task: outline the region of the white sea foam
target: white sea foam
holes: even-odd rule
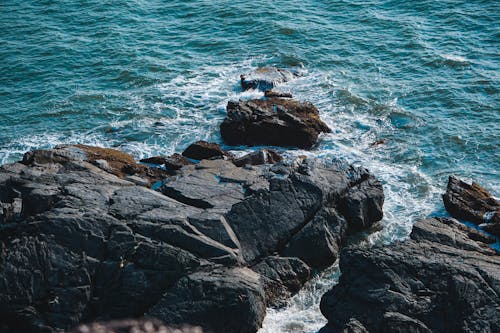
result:
[[[442,54],[440,55],[443,59],[459,64],[468,65],[470,62],[467,58],[463,57],[464,56],[449,54]]]

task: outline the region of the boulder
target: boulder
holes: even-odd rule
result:
[[[230,269],[213,269],[209,271],[196,272],[181,279],[161,297],[159,302],[147,312],[147,316],[159,318],[171,324],[180,324],[187,323],[199,325],[209,332],[230,332],[253,333],[260,328],[266,312],[266,306],[263,289],[259,280],[259,275],[247,268],[234,268]]]
[[[272,89],[277,85],[281,83],[287,82],[299,76],[297,73],[293,73],[285,69],[273,67],[261,67],[249,73],[240,76],[241,84],[243,90],[256,89],[263,91],[267,91]]]
[[[230,145],[268,145],[303,148],[308,149],[317,143],[318,137],[321,133],[330,133],[330,129],[320,118],[318,109],[311,103],[298,101],[290,99],[270,98],[266,100],[230,101],[227,105],[227,115],[220,127],[223,140]]]
[[[331,290],[323,295],[320,307],[322,312],[329,322],[324,332],[340,330],[353,318],[360,323],[371,333],[388,332],[499,332],[500,326],[500,255],[480,240],[474,239],[475,232],[470,228],[453,219],[431,218],[415,224],[409,240],[388,246],[376,246],[372,248],[354,247],[343,250],[340,259],[341,278],[338,284]]]
[[[236,166],[255,165],[270,164],[274,164],[282,161],[283,160],[282,156],[273,150],[265,149],[260,149],[260,150],[247,154],[239,158],[234,158],[233,162]]]
[[[495,198],[484,188],[474,182],[470,184],[454,176],[450,176],[446,192],[443,196],[443,201],[446,209],[449,213],[453,217],[469,221],[481,225],[485,230],[500,237],[500,201]]]
[[[266,302],[268,306],[277,307],[286,305],[286,301],[293,295],[299,291],[305,283],[310,279],[312,271],[310,267],[301,260],[295,257],[288,257],[270,256],[251,268],[259,274],[264,287],[266,298]]]
[[[213,158],[217,158],[232,157],[232,155],[225,151],[217,144],[213,143],[209,143],[205,141],[197,141],[189,146],[182,154],[184,157],[196,160],[200,160]]]
[[[383,200],[382,186],[367,170],[340,163],[306,159],[270,164],[238,166],[228,159],[205,159],[194,165],[184,165],[172,176],[165,176],[157,191],[147,187],[137,179],[116,171],[123,168],[113,156],[122,156],[117,152],[107,151],[99,155],[111,168],[106,170],[94,163],[97,156],[89,158],[88,151],[103,152],[99,149],[66,146],[28,153],[22,163],[7,164],[0,167],[0,291],[0,322],[12,331],[44,331],[69,329],[85,321],[137,318],[145,314],[157,317],[170,327],[183,323],[201,326],[205,331],[255,332],[261,324],[266,305],[278,305],[298,291],[312,270],[335,259],[348,234],[359,225],[370,226],[381,216],[381,212],[366,213],[363,207],[381,208]],[[328,232],[318,233],[318,242],[329,246],[318,246],[315,250],[322,261],[313,260],[299,251],[299,245],[308,231],[327,227]],[[363,197],[367,205],[351,205],[352,212],[346,211],[348,196]],[[335,215],[341,223],[325,222],[324,211]],[[373,204],[357,191],[372,193]],[[282,254],[290,246],[293,254]]]

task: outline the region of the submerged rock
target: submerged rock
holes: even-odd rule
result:
[[[240,76],[241,84],[243,90],[254,89],[258,89],[262,91],[266,91],[270,90],[280,83],[288,82],[298,76],[298,74],[289,71],[281,68],[271,67],[261,67],[249,73]]]
[[[320,118],[318,109],[312,103],[295,101],[291,99],[270,98],[266,100],[230,101],[227,105],[227,115],[220,127],[223,140],[230,145],[269,145],[290,147],[290,146],[309,149],[317,142],[318,136],[322,133],[330,133],[330,129]]]
[[[447,211],[454,217],[466,220],[481,225],[485,230],[500,237],[500,202],[495,198],[485,189],[478,184],[474,182],[470,184],[454,176],[450,176],[446,192],[443,196],[443,201]]]
[[[139,317],[145,314],[157,317],[167,325],[187,324],[200,325],[203,329],[228,332],[255,332],[261,325],[266,305],[277,304],[297,291],[309,276],[310,271],[336,259],[339,249],[350,231],[375,223],[382,215],[383,192],[381,184],[365,169],[307,159],[294,162],[238,167],[227,159],[203,160],[199,164],[182,166],[173,177],[164,176],[161,192],[142,186],[123,172],[123,165],[113,158],[122,154],[110,151],[89,158],[88,151],[103,152],[99,149],[67,146],[28,153],[22,162],[0,166],[0,202],[2,206],[0,244],[0,322],[13,330],[32,331],[69,329],[84,321]],[[326,231],[317,237],[319,243],[335,242],[332,246],[322,246],[314,249],[321,260],[312,260],[295,246],[287,251],[288,244],[300,244],[307,229],[316,230],[317,222]],[[324,223],[323,210],[338,217],[337,225]],[[94,164],[96,157],[108,161],[109,169]],[[357,201],[363,197],[363,204],[345,204]],[[378,211],[366,213],[366,206]],[[139,165],[146,175],[151,171]],[[269,292],[273,285],[280,292]],[[137,166],[127,158],[128,165]]]
[[[388,332],[500,332],[500,255],[480,241],[475,240],[475,231],[455,220],[434,218],[424,220],[415,224],[409,240],[389,246],[369,248],[354,247],[344,250],[340,258],[340,268],[342,272],[338,285],[324,295],[321,302],[321,311],[329,322],[322,332],[333,332],[341,329],[350,321],[355,319],[371,333]]]

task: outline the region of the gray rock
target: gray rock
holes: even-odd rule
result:
[[[266,296],[266,302],[268,306],[282,306],[286,305],[286,301],[294,294],[298,292],[302,287],[311,277],[311,268],[298,258],[292,257],[269,256],[258,264],[252,267],[254,271],[260,274],[261,282],[263,283]]]
[[[343,244],[347,230],[348,225],[347,221],[332,208],[323,208],[314,216],[314,220],[299,231],[289,242],[281,253],[282,255],[299,258],[312,267],[319,268],[323,268],[332,264],[336,261],[340,248]]]
[[[233,160],[233,162],[236,166],[255,165],[270,164],[274,164],[282,161],[283,159],[281,155],[276,152],[272,150],[266,149],[260,149],[260,150],[247,154],[239,158]]]
[[[338,163],[325,163],[308,159],[291,162],[237,167],[229,159],[202,160],[199,164],[182,166],[174,175],[162,179],[163,186],[157,191],[144,186],[155,173],[149,167],[138,165],[129,155],[107,149],[84,146],[63,146],[50,150],[42,150],[28,153],[22,162],[0,166],[0,308],[0,320],[8,328],[19,331],[45,331],[69,329],[84,321],[112,318],[137,318],[146,313],[157,316],[167,325],[183,323],[201,325],[205,331],[255,332],[261,324],[267,305],[278,305],[297,292],[310,275],[310,270],[334,261],[351,228],[374,224],[382,212],[368,212],[358,207],[381,209],[383,198],[382,186],[365,170]],[[300,251],[300,246],[308,246],[314,234],[319,245],[312,259]],[[367,204],[347,206],[345,202],[351,194],[364,198]],[[124,171],[124,165],[137,170],[132,177]],[[358,191],[372,193],[373,203]],[[97,160],[105,160],[110,168],[104,168]],[[292,254],[281,258],[287,248]],[[328,230],[315,234],[308,230]]]
[[[386,247],[363,248],[357,247],[347,249],[340,255],[340,267],[342,274],[338,285],[324,295],[321,302],[321,311],[329,321],[328,328],[340,330],[353,317],[372,333],[387,332],[499,332],[500,325],[500,256],[485,244],[470,237],[471,233],[468,227],[460,226],[458,221],[443,219],[428,219],[415,224],[409,240]]]
[[[207,272],[203,271],[197,272],[180,279],[173,287],[162,296],[159,302],[148,311],[147,315],[158,318],[172,324],[178,324],[189,323],[201,326],[207,331],[220,332],[230,332],[253,333],[259,329],[264,318],[266,309],[264,293],[259,280],[259,275],[247,268],[234,268],[232,269],[215,269]]]

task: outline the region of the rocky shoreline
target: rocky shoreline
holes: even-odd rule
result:
[[[180,154],[147,158],[138,163],[130,155],[113,149],[76,145],[66,145],[26,153],[22,161],[0,166],[0,331],[47,332],[69,330],[84,322],[134,318],[155,318],[160,321],[131,321],[81,326],[74,331],[93,332],[119,329],[125,332],[167,332],[183,325],[186,331],[221,332],[255,332],[261,327],[267,307],[281,307],[317,272],[329,266],[340,257],[341,278],[339,284],[323,296],[321,310],[328,322],[321,332],[500,332],[500,256],[486,244],[496,241],[492,237],[451,219],[428,219],[416,224],[408,241],[377,248],[346,247],[348,236],[371,228],[382,219],[384,196],[381,182],[367,170],[336,161],[324,161],[308,158],[285,159],[275,151],[264,148],[238,158],[215,143],[197,141]],[[221,125],[222,139],[230,145],[260,145],[311,148],[329,128],[319,117],[319,112],[312,104],[293,100],[290,94],[272,90],[280,83],[293,79],[297,74],[281,69],[265,68],[241,77],[242,89],[265,89],[267,99],[227,103],[227,117]],[[451,178],[443,201],[453,217],[466,218],[498,237],[500,205],[485,189]]]

